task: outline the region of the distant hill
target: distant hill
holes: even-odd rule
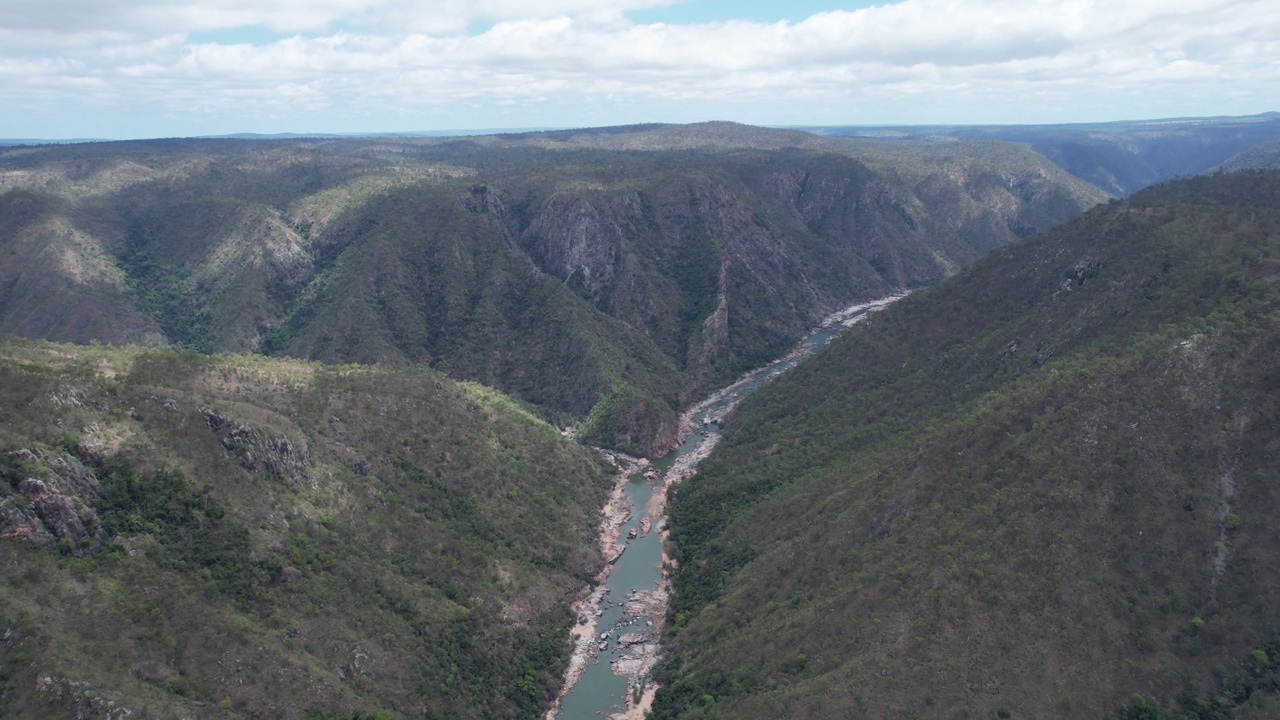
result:
[[[262,352],[336,362],[421,363],[516,394],[559,423],[581,423],[584,440],[647,455],[670,444],[678,408],[692,395],[782,352],[820,316],[846,303],[936,282],[989,250],[1059,223],[1106,197],[1023,148],[1003,143],[957,144],[923,159],[918,148],[850,154],[847,143],[795,132],[713,123],[695,126],[650,126],[449,139],[164,140],[0,150],[0,251],[10,259],[0,269],[0,332],[70,342],[177,344],[203,351]]]
[[[1173,181],[1107,204],[1034,239],[994,251],[956,277],[895,304],[746,401],[730,421],[725,442],[672,499],[672,532],[678,564],[668,667],[656,705],[656,718],[1202,718],[1273,718],[1280,709],[1280,605],[1273,590],[1280,582],[1280,494],[1280,363],[1280,173],[1224,173]]]
[[[1270,112],[1255,116],[1208,118],[1188,118],[1085,124],[1011,126],[855,127],[808,128],[825,136],[936,143],[957,141],[996,140],[1024,144],[1073,174],[1115,195],[1126,195],[1149,185],[1183,175],[1197,174],[1211,169],[1235,155],[1264,142],[1280,140],[1280,113]]]
[[[1215,170],[1230,172],[1244,170],[1280,170],[1280,141],[1259,144],[1232,157],[1216,167]]]
[[[587,148],[615,150],[674,150],[743,149],[776,150],[786,148],[837,150],[843,146],[821,136],[804,131],[761,127],[726,121],[709,121],[689,124],[656,123],[592,128],[584,128],[522,133],[504,133],[476,139],[489,145],[514,146],[531,146],[552,149]]]
[[[0,621],[0,718],[489,718],[540,717],[558,690],[568,658],[569,603],[604,565],[592,537],[610,482],[594,455],[492,390],[455,382],[427,368],[338,366],[245,356],[202,356],[191,352],[51,344],[0,339]]]
[[[404,138],[427,137],[456,137],[549,131],[558,128],[532,127],[526,128],[481,129],[460,129],[417,131],[377,132],[321,133],[235,133],[211,136],[198,136],[202,138],[219,139],[279,140],[284,139],[315,138],[354,138],[395,137]],[[6,142],[0,139],[0,144]]]
[[[6,139],[0,138],[0,146],[25,146],[52,145],[71,144],[95,142],[103,142],[106,140],[100,139],[57,139],[53,140],[43,139]]]

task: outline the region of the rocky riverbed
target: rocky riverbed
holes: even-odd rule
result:
[[[611,720],[641,720],[651,704],[657,688],[649,676],[660,655],[660,639],[670,596],[669,570],[675,563],[667,554],[666,507],[670,489],[696,474],[700,462],[709,456],[721,439],[719,425],[757,386],[797,365],[843,327],[848,327],[908,294],[902,293],[868,303],[854,305],[827,316],[815,331],[782,359],[744,375],[736,382],[682,412],[677,435],[680,446],[662,473],[645,460],[601,449],[619,468],[610,498],[603,510],[599,535],[601,553],[607,562],[594,587],[575,605],[578,621],[573,632],[575,647],[563,687],[546,720],[555,720],[564,699],[587,670],[612,643],[611,675],[626,678],[625,711],[606,715]],[[613,591],[626,593],[621,599],[612,598],[607,584],[614,567],[632,541],[646,537],[652,528],[658,531],[662,543],[661,572],[654,586]],[[622,529],[638,511],[627,489],[632,477],[639,475],[654,488],[637,523],[622,540]],[[601,633],[597,627],[606,606],[621,606],[621,621]]]

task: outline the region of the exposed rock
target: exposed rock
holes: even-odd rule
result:
[[[65,706],[76,720],[124,720],[133,716],[135,712],[130,708],[116,705],[114,701],[109,700],[93,690],[87,682],[74,680],[69,678],[45,675],[36,679],[36,690],[57,703]]]
[[[237,455],[242,465],[248,470],[263,472],[283,481],[311,486],[315,484],[310,473],[310,456],[305,443],[295,443],[286,437],[273,434],[259,427],[240,422],[211,408],[200,408],[210,429],[219,435],[220,443],[229,451]]]
[[[616,223],[583,198],[565,194],[557,194],[548,199],[538,215],[530,224],[521,241],[541,269],[554,276],[561,278],[569,285],[586,293],[593,303],[600,305],[603,300],[603,293],[613,282],[623,234]]]
[[[505,208],[500,197],[490,191],[487,185],[479,184],[471,186],[467,195],[463,197],[462,202],[468,211],[475,214],[484,214],[502,212]]]
[[[8,478],[18,494],[5,498],[0,508],[0,536],[50,547],[55,540],[79,541],[102,536],[100,520],[91,503],[100,497],[98,480],[92,472],[71,456],[29,449],[22,449],[10,452],[10,456],[40,468],[40,477],[30,476]]]
[[[30,450],[24,448],[20,448],[7,453],[12,457],[22,462],[29,463],[39,462],[41,456]]]
[[[618,639],[618,645],[621,647],[628,647],[646,642],[649,638],[649,633],[628,633],[621,635]]]
[[[638,680],[646,676],[656,663],[659,647],[656,643],[643,643],[631,647],[626,654],[611,663],[611,670],[614,675],[627,677],[633,680]]]
[[[52,543],[54,538],[38,517],[32,517],[21,509],[6,502],[4,506],[0,506],[0,537],[27,542],[38,545],[47,545]]]
[[[78,541],[88,537],[89,533],[80,517],[81,510],[96,517],[93,511],[74,499],[57,493],[48,493],[32,500],[37,513],[44,524],[57,538]]]
[[[84,498],[100,498],[100,489],[99,480],[92,470],[85,466],[76,458],[63,454],[56,454],[46,458],[45,463],[53,473],[52,480],[55,490],[61,493]]]
[[[626,614],[633,617],[661,618],[666,614],[668,599],[668,592],[664,586],[653,590],[635,590],[628,594],[623,607]]]

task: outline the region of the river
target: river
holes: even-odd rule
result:
[[[621,469],[612,495],[602,514],[602,550],[611,561],[590,595],[576,605],[578,623],[574,630],[575,649],[560,698],[547,716],[547,720],[597,720],[604,718],[641,720],[657,688],[648,678],[660,650],[658,642],[667,610],[669,591],[664,550],[667,494],[670,488],[694,474],[700,461],[708,456],[720,439],[720,422],[746,396],[766,382],[799,364],[843,329],[898,300],[906,293],[852,306],[828,316],[818,328],[781,359],[749,373],[685,411],[681,417],[680,446],[655,462],[609,453]]]

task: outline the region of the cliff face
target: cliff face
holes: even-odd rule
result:
[[[604,215],[582,197],[568,194],[557,194],[547,199],[534,220],[520,233],[522,245],[541,269],[578,291],[602,310],[608,311],[607,292],[614,284],[615,274],[622,250],[623,236],[621,228],[609,217]],[[622,195],[612,202],[625,220],[638,201],[635,195]]]
[[[0,502],[0,515],[4,516],[0,537],[22,541],[40,547],[52,548],[59,542],[65,547],[74,547],[79,543],[103,539],[101,522],[92,504],[101,497],[98,478],[76,458],[65,453],[48,453],[39,449],[15,448],[7,451],[3,463],[11,469],[7,474],[14,492]],[[48,468],[40,477],[20,470],[33,467]]]
[[[0,242],[15,260],[0,270],[0,331],[72,341],[176,343],[207,351],[265,352],[344,362],[423,363],[515,393],[562,423],[587,422],[586,435],[603,444],[646,455],[662,445],[647,432],[671,425],[682,401],[781,352],[820,316],[843,304],[937,281],[986,250],[1067,218],[1101,197],[1076,187],[1024,150],[969,148],[949,165],[880,150],[864,164],[852,147],[799,133],[746,132],[741,126],[700,126],[676,137],[615,133],[608,140],[655,150],[584,149],[591,134],[549,150],[534,147],[541,140],[244,142],[155,141],[9,151],[0,156]],[[710,150],[665,150],[710,132],[733,140]],[[818,149],[753,149],[816,142]]]

